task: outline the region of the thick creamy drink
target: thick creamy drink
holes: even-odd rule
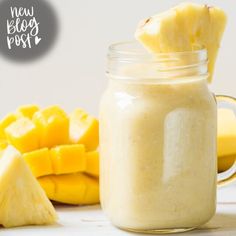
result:
[[[132,70],[114,70],[109,75],[109,85],[102,99],[100,111],[101,185],[101,202],[104,210],[114,225],[126,229],[137,231],[152,231],[165,229],[174,230],[185,230],[196,227],[208,221],[215,214],[216,184],[216,102],[212,94],[208,89],[206,79],[207,75],[202,66],[205,59],[200,57],[199,65],[194,62],[190,71],[182,73],[185,77],[179,76],[174,79],[170,77],[178,74],[172,70],[176,65],[168,68],[168,78],[137,78],[137,70],[133,72],[135,76],[131,78]],[[186,69],[181,63],[177,70],[179,75]],[[129,74],[121,74],[125,71]],[[113,63],[110,67],[114,69]]]

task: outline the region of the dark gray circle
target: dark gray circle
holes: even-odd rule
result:
[[[34,60],[46,54],[50,49],[53,45],[56,39],[58,31],[58,23],[57,18],[55,12],[52,7],[49,3],[43,0],[2,0],[0,3],[0,54],[5,57],[9,59],[21,62],[26,62]],[[39,33],[36,35],[37,31]]]

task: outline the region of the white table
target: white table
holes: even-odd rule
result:
[[[99,206],[80,207],[62,206],[56,206],[59,217],[58,224],[53,226],[45,226],[23,227],[8,229],[0,228],[0,236],[64,236],[114,236],[137,235],[135,234],[126,232],[118,229],[112,226],[104,215]],[[199,229],[178,235],[202,235],[206,236],[210,235],[215,236],[236,236],[236,184],[228,187],[225,187],[218,190],[218,196],[217,213],[209,223]],[[142,234],[137,234],[138,236]]]

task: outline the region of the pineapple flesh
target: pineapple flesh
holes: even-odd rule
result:
[[[168,52],[177,52],[190,51],[203,48],[203,47],[207,49],[209,62],[208,65],[209,76],[208,81],[211,82],[215,63],[222,36],[226,25],[226,16],[223,10],[217,7],[213,7],[205,5],[201,5],[193,3],[183,3],[167,11],[144,20],[139,24],[134,37],[149,51],[153,53]]]
[[[48,199],[45,193],[33,175],[19,152],[15,149],[13,147],[9,146],[4,153],[0,161],[0,224],[6,227],[12,227],[28,225],[36,225],[51,224],[56,221],[57,217],[54,207]]]

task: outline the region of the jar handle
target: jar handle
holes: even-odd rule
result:
[[[217,182],[218,186],[222,186],[230,183],[234,181],[236,181],[236,160],[235,158],[234,164],[227,170],[223,172],[218,174],[217,178]],[[227,108],[233,110],[236,117],[236,98],[230,96],[224,95],[215,95],[216,99],[218,108]]]

